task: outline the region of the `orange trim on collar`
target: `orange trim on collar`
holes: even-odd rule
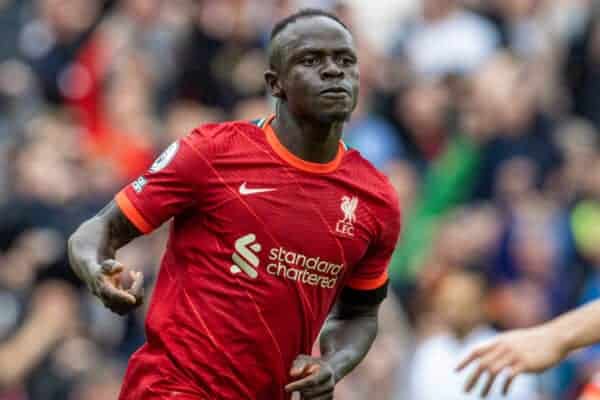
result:
[[[332,161],[325,163],[317,163],[304,160],[291,153],[279,140],[271,125],[271,123],[275,116],[269,117],[263,128],[268,142],[277,155],[281,157],[285,161],[292,166],[303,171],[314,173],[330,173],[337,169],[340,164],[345,153],[345,148],[342,141],[340,140],[337,153],[335,157]]]

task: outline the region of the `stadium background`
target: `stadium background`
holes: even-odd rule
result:
[[[403,234],[391,267],[393,294],[383,306],[380,335],[365,362],[337,387],[337,400],[448,400],[471,399],[459,391],[464,378],[450,371],[467,346],[500,330],[531,326],[600,296],[600,3],[593,0],[379,0],[375,1],[207,0],[0,0],[0,379],[0,400],[115,400],[127,358],[143,340],[143,309],[123,319],[111,314],[78,285],[66,262],[65,239],[78,225],[105,204],[118,189],[138,176],[166,145],[199,123],[230,119],[252,119],[272,112],[263,86],[264,48],[273,22],[304,5],[332,9],[352,27],[359,47],[362,86],[359,104],[344,139],[388,174],[399,193],[404,216]],[[560,366],[540,376],[520,379],[511,399],[594,399],[600,392],[588,384],[600,370],[600,348],[591,348],[574,354]],[[120,251],[119,260],[152,276],[156,273],[165,238],[165,227]]]

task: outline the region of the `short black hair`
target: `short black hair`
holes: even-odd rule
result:
[[[349,32],[351,31],[346,24],[342,21],[334,14],[328,11],[322,9],[312,8],[305,8],[307,9],[302,9],[288,16],[276,23],[271,32],[270,41],[271,41],[282,31],[290,24],[300,19],[304,18],[315,17],[320,17],[318,16],[329,18],[340,24],[343,27]]]
[[[323,17],[331,19],[339,24],[351,34],[350,30],[346,24],[334,14],[323,9],[311,8],[304,8],[288,16],[276,23],[271,32],[270,37],[270,42],[268,48],[268,55],[269,63],[272,67],[275,63],[274,60],[273,41],[288,25],[302,18]]]

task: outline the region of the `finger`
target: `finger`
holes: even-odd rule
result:
[[[311,386],[312,382],[312,376],[309,376],[293,382],[292,382],[285,386],[285,390],[288,392],[299,391],[303,389],[305,389]]]
[[[100,274],[93,271],[102,271],[102,266],[96,262],[90,261],[81,261],[81,270],[77,267],[77,274],[86,284],[91,293],[98,297],[99,294],[99,278]]]
[[[474,350],[465,358],[459,363],[455,369],[458,372],[464,369],[465,367],[486,354],[493,349],[493,343],[492,345],[484,346],[478,348]]]
[[[481,392],[481,397],[486,397],[489,393],[495,381],[497,376],[497,372],[489,372],[489,375],[486,383],[484,387]]]
[[[481,392],[481,395],[480,395],[482,398],[487,396],[489,393],[496,378],[497,374],[490,373],[488,377],[487,381],[484,387]]]
[[[114,306],[123,305],[132,305],[136,303],[136,298],[131,294],[123,290],[114,287],[105,277],[99,287],[99,293],[101,298],[105,304],[107,303]]]
[[[109,275],[113,275],[117,273],[120,273],[124,268],[124,266],[119,262],[113,259],[106,259],[108,260],[104,260],[101,264],[102,272]]]
[[[305,369],[305,373],[308,375],[317,373],[320,371],[321,367],[319,364],[311,364]]]
[[[477,383],[481,377],[482,374],[486,371],[486,367],[482,364],[480,363],[477,367],[476,369],[471,375],[466,385],[465,386],[465,392],[469,393]]]
[[[505,368],[511,364],[512,358],[510,355],[505,352],[500,351],[496,357],[492,360],[486,362],[488,366],[489,377],[481,393],[481,397],[486,397],[489,393],[499,373]]]
[[[101,297],[100,290],[100,286],[101,288],[102,284],[97,277],[89,280],[87,283],[88,288],[93,295],[99,297]]]
[[[488,350],[485,355],[480,357],[478,366],[475,372],[471,376],[466,386],[465,391],[470,392],[480,379],[482,374],[486,372],[490,373],[494,368],[494,364],[497,359],[503,355],[502,350],[497,348],[493,348]],[[493,384],[493,376],[489,376],[492,380]]]
[[[306,369],[311,365],[315,363],[311,356],[299,355],[294,361],[291,369],[290,370],[290,375],[293,377],[301,376],[307,373]]]
[[[521,365],[515,365],[510,367],[510,369],[504,384],[503,386],[503,390],[502,391],[503,395],[507,395],[511,385],[515,378],[523,372],[521,367],[519,366]]]
[[[331,374],[327,371],[319,371],[289,384],[285,386],[286,391],[290,392],[298,390],[302,391],[324,383],[331,379]]]
[[[474,385],[476,384],[479,379],[480,376],[483,372],[483,370],[477,370],[473,372],[464,388],[464,392],[469,393]]]
[[[334,388],[334,384],[332,380],[324,383],[307,389],[301,390],[302,398],[312,399],[321,397],[329,394],[333,394]]]
[[[130,275],[133,280],[131,287],[126,291],[131,294],[135,297],[136,303],[143,304],[144,290],[144,276],[142,272],[138,272],[130,271]]]

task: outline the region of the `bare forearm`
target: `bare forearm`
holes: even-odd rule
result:
[[[68,245],[70,263],[72,268],[86,284],[91,292],[98,297],[107,308],[120,315],[126,314],[142,304],[144,295],[143,274],[138,271],[130,270],[126,272],[133,281],[124,286],[124,273],[126,268],[115,259],[116,251],[135,238],[141,235],[140,231],[132,224],[113,201],[106,206],[98,215],[82,224],[70,238]]]
[[[378,327],[377,318],[377,314],[345,319],[339,318],[334,315],[328,321],[322,333],[320,343],[322,358],[328,362],[333,368],[336,382],[340,380],[350,372],[361,362],[368,352],[376,336]]]
[[[585,305],[577,309],[563,315],[543,325],[543,329],[548,329],[550,333],[559,340],[565,352],[569,352],[596,343],[600,342],[600,300]]]
[[[96,268],[100,265],[103,260],[114,258],[117,250],[141,234],[137,231],[120,211],[115,203],[111,202],[94,217],[83,223],[70,238],[68,243],[70,263],[73,269],[81,279],[87,282],[90,277],[98,271],[90,270]]]
[[[68,246],[68,252],[71,266],[75,273],[85,282],[96,272],[89,269],[99,266],[103,258],[113,258],[116,250],[109,245],[108,230],[106,225],[102,219],[98,217],[93,217],[82,224],[69,239]]]

